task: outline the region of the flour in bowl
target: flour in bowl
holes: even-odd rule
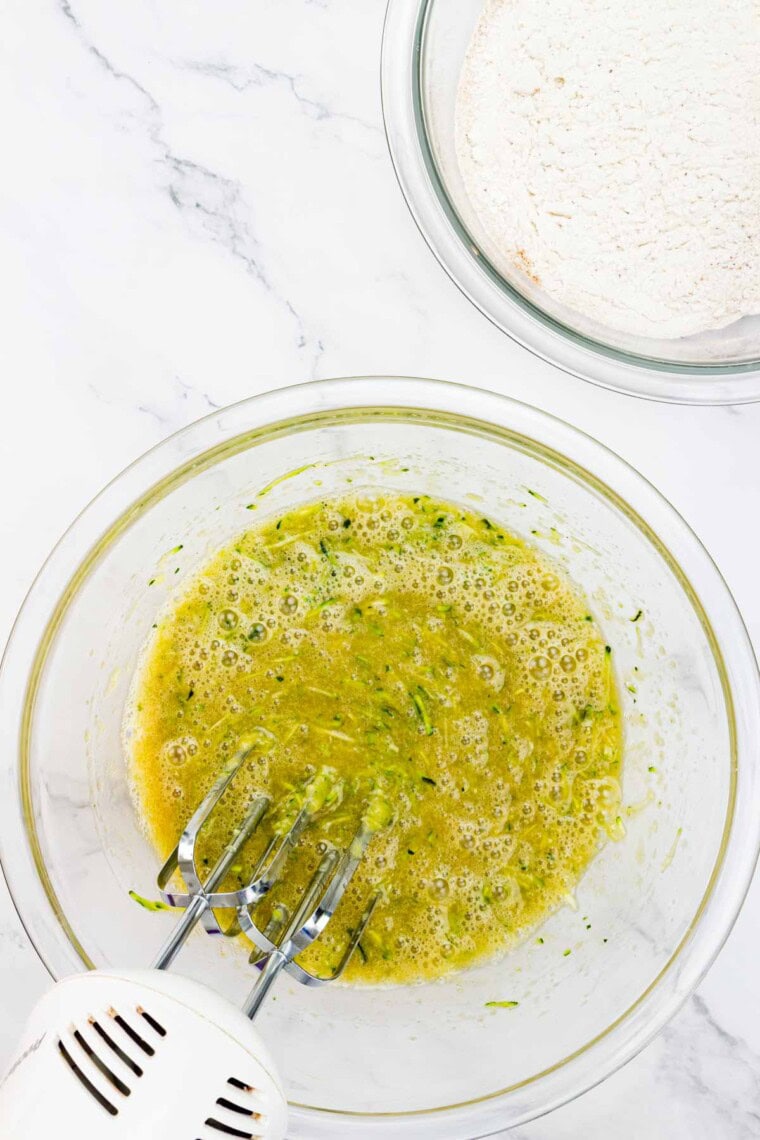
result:
[[[457,98],[456,141],[459,166],[472,207],[501,264],[521,272],[559,304],[629,335],[672,338],[724,327],[745,315],[760,314],[760,3],[749,0],[487,0],[464,62]]]

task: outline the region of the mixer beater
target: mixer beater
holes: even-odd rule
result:
[[[251,754],[252,746],[241,747],[193,814],[177,844],[159,872],[157,880],[162,899],[168,906],[184,908],[183,916],[152,964],[158,970],[170,965],[199,920],[210,935],[245,933],[255,944],[249,961],[262,968],[242,1010],[253,1020],[278,974],[284,969],[304,985],[320,985],[339,979],[365,931],[379,896],[374,895],[364,911],[334,972],[329,977],[316,976],[293,960],[324,931],[362,859],[374,832],[363,819],[349,844],[342,850],[322,844],[323,855],[292,915],[282,903],[275,903],[271,918],[262,931],[254,920],[259,903],[275,891],[303,831],[324,809],[309,792],[312,785],[306,785],[306,801],[285,833],[273,835],[244,886],[232,891],[215,890],[272,807],[268,796],[254,795],[241,822],[203,882],[199,876],[197,855],[199,838],[221,798]],[[233,925],[223,931],[214,911],[233,909],[237,912]],[[185,892],[173,891],[169,885],[178,871],[185,885]]]
[[[358,868],[375,831],[367,812],[347,844],[318,843],[319,861],[298,900],[289,907],[278,896],[301,836],[330,810],[331,796],[318,775],[304,785],[303,796],[287,826],[276,826],[242,886],[225,889],[244,849],[273,810],[268,795],[252,795],[240,822],[205,875],[199,869],[199,843],[225,793],[242,772],[255,747],[247,741],[240,746],[191,817],[157,878],[162,901],[184,912],[148,970],[94,971],[64,979],[40,1001],[30,1017],[15,1057],[0,1086],[0,1132],[5,1140],[36,1140],[44,1135],[68,1135],[61,1124],[70,1121],[70,1134],[84,1140],[141,1136],[142,1140],[223,1140],[224,1136],[254,1140],[283,1140],[288,1108],[271,1056],[251,1024],[282,970],[306,986],[322,985],[340,978],[365,931],[380,896],[371,896],[336,966],[327,977],[315,974],[295,960],[325,929]],[[246,934],[254,946],[249,959],[257,974],[252,989],[239,1010],[204,985],[166,972],[199,922],[210,936]],[[204,1057],[203,1067],[194,1064],[192,1081],[188,1080],[189,1058]],[[258,920],[264,899],[272,902],[265,923]],[[224,912],[235,916],[224,928],[219,915]]]

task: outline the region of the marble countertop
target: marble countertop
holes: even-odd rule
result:
[[[398,189],[386,150],[380,110],[378,63],[384,0],[220,0],[216,3],[139,0],[117,6],[92,0],[8,0],[0,43],[4,176],[0,185],[0,272],[3,289],[3,425],[0,431],[0,550],[0,640],[4,640],[25,591],[50,547],[90,496],[139,453],[208,410],[273,387],[314,378],[365,373],[420,375],[460,380],[521,398],[582,426],[629,460],[669,497],[705,542],[734,592],[756,646],[760,646],[760,595],[757,587],[760,405],[709,409],[664,406],[616,396],[559,373],[508,340],[474,310],[441,271],[415,229]],[[760,1135],[760,976],[757,966],[760,884],[756,879],[738,923],[706,981],[661,1036],[624,1070],[570,1106],[509,1134],[521,1140],[639,1140],[749,1140]],[[26,940],[4,887],[0,887],[0,1067],[46,975]]]

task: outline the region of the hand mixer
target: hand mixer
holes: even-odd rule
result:
[[[340,978],[363,934],[379,896],[371,897],[337,966],[329,977],[316,976],[297,963],[296,957],[323,932],[351,880],[374,832],[362,821],[349,844],[341,849],[321,841],[319,863],[295,906],[289,909],[275,897],[301,835],[325,810],[312,781],[290,827],[273,833],[246,884],[232,891],[220,889],[241,852],[272,808],[268,796],[254,794],[214,865],[202,879],[198,869],[198,840],[219,802],[251,754],[252,745],[241,746],[189,820],[175,848],[157,876],[163,904],[184,909],[181,918],[148,970],[94,971],[61,980],[35,1007],[0,1089],[0,1135],[3,1140],[40,1140],[59,1136],[81,1140],[118,1140],[128,1138],[175,1140],[281,1140],[285,1135],[288,1105],[269,1051],[251,1024],[278,975],[284,970],[305,985],[320,985]],[[210,935],[245,933],[254,944],[250,960],[257,974],[241,1010],[204,985],[166,972],[199,921]],[[256,923],[256,909],[267,895],[275,900],[263,930]],[[234,912],[233,925],[222,931],[217,911]],[[180,876],[184,889],[172,889]]]

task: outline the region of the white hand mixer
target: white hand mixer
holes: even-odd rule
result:
[[[353,876],[371,838],[372,830],[364,821],[343,850],[322,842],[320,862],[292,912],[276,901],[263,931],[254,922],[257,905],[275,890],[303,831],[321,811],[319,800],[306,789],[305,801],[288,830],[273,834],[245,886],[233,891],[217,890],[271,807],[268,796],[255,795],[215,864],[202,881],[197,864],[198,837],[253,749],[241,747],[190,819],[176,847],[157,876],[163,903],[183,909],[183,915],[149,970],[95,971],[63,979],[36,1005],[0,1087],[0,1137],[4,1140],[36,1140],[57,1136],[89,1140],[226,1140],[282,1140],[286,1132],[287,1102],[272,1059],[251,1022],[282,969],[305,985],[319,985],[339,978],[365,931],[378,896],[367,905],[334,972],[328,977],[315,976],[293,960],[323,932]],[[210,935],[224,934],[215,915],[216,910],[235,910],[233,932],[242,929],[255,945],[250,957],[257,978],[241,1010],[202,984],[165,972],[199,920]],[[185,890],[170,889],[179,872]]]

